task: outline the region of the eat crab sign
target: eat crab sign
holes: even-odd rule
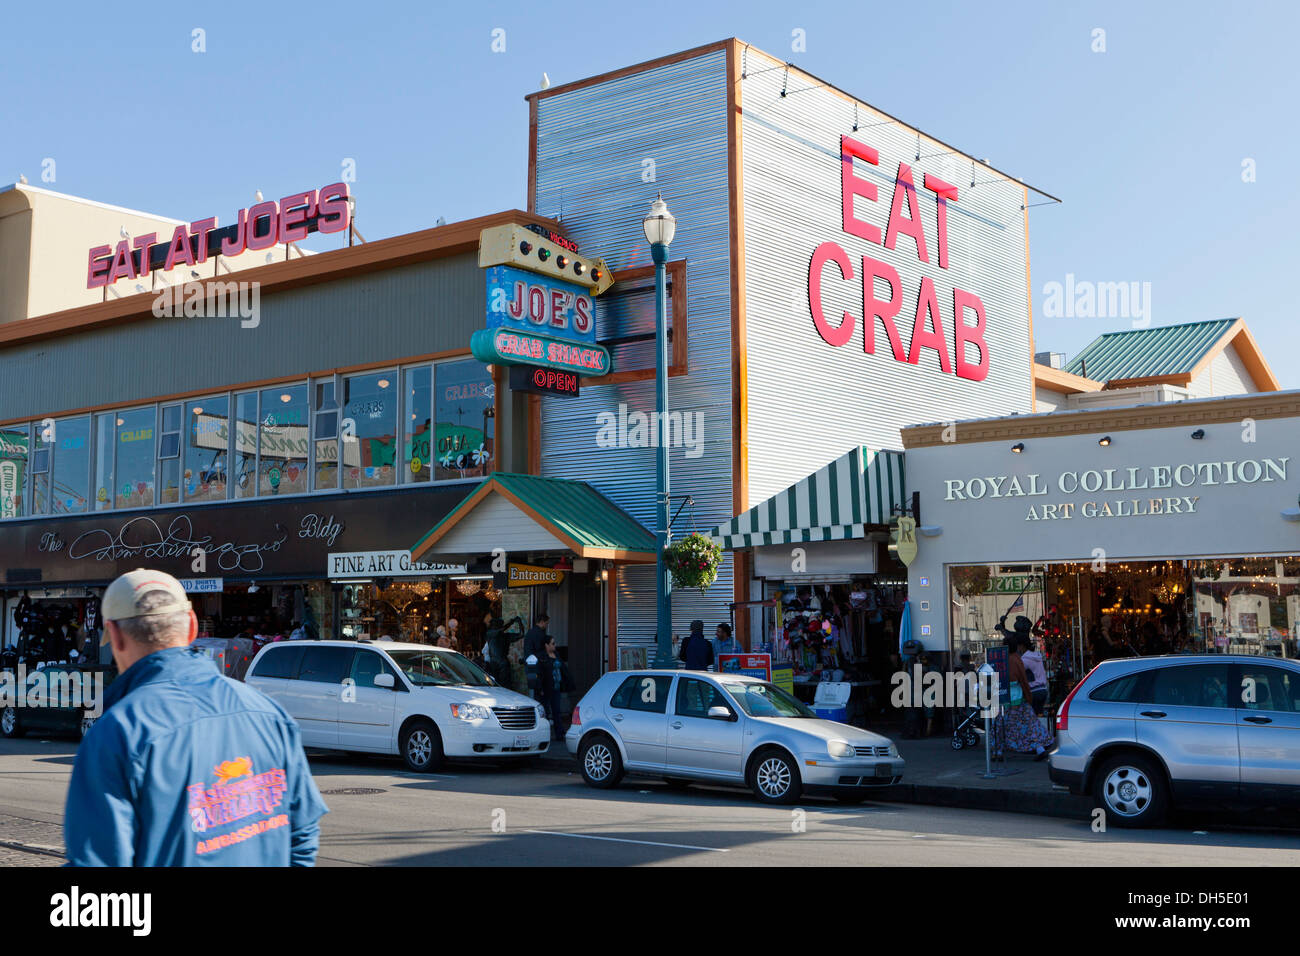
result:
[[[865,354],[874,354],[877,321],[884,328],[894,360],[919,365],[922,348],[936,352],[940,371],[974,381],[983,381],[989,372],[989,354],[985,339],[986,319],[983,302],[973,293],[954,287],[951,306],[952,348],[950,352],[945,331],[945,315],[932,278],[925,276],[920,281],[908,350],[904,350],[896,322],[903,300],[903,281],[894,266],[862,254],[860,276],[862,292],[862,341]],[[877,202],[878,186],[854,173],[854,158],[879,166],[879,151],[850,137],[841,137],[842,231],[893,251],[901,236],[910,239],[920,263],[931,264],[931,255],[919,209],[912,169],[906,162],[899,162],[885,232],[857,215],[857,201]],[[829,262],[837,265],[842,281],[856,278],[852,260],[836,241],[824,241],[813,252],[808,275],[808,293],[811,316],[818,335],[834,348],[849,344],[855,333],[859,318],[846,310],[836,325],[824,315],[822,289],[824,271]],[[958,200],[958,188],[925,173],[922,186],[936,196],[935,253],[938,269],[949,268],[947,204]],[[875,282],[882,279],[890,290],[887,298],[877,298]],[[978,359],[971,362],[971,351],[978,351]]]

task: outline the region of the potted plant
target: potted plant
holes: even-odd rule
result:
[[[670,544],[664,551],[664,557],[675,587],[698,589],[703,594],[716,580],[722,557],[722,548],[706,535],[694,532]]]

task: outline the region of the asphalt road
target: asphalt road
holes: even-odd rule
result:
[[[811,798],[796,808],[762,807],[744,790],[695,786],[679,793],[656,781],[627,780],[613,792],[586,788],[578,775],[549,767],[533,769],[451,765],[437,775],[410,775],[395,760],[320,754],[312,759],[313,773],[331,811],[324,819],[319,865],[628,865],[755,866],[913,865],[1210,866],[1300,864],[1300,831],[1211,825],[1206,827],[1094,833],[1087,822],[1026,815],[886,803],[849,807]],[[73,741],[0,740],[0,865],[47,865],[60,863],[62,809],[75,750]]]

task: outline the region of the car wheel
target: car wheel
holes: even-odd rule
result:
[[[583,779],[590,786],[602,789],[613,788],[623,777],[623,768],[618,749],[610,737],[600,734],[583,741],[579,756]]]
[[[79,733],[80,739],[84,739],[95,722],[96,718],[83,715],[79,723]]]
[[[1121,827],[1142,827],[1155,825],[1163,819],[1168,805],[1168,789],[1163,774],[1149,758],[1135,755],[1123,755],[1107,761],[1098,772],[1094,788],[1095,796],[1106,812],[1108,820]]]
[[[692,781],[684,778],[670,777],[665,777],[664,780],[668,787],[673,790],[686,790],[692,783]]]
[[[867,800],[869,796],[869,790],[862,788],[855,788],[853,789],[843,789],[834,791],[833,796],[836,801],[843,804],[849,804],[853,805],[860,804]]]
[[[750,788],[761,802],[772,804],[788,804],[797,801],[802,793],[802,786],[797,767],[792,759],[782,751],[771,749],[759,753],[752,761],[749,776]]]
[[[443,758],[442,740],[436,726],[429,720],[420,720],[411,724],[404,732],[401,739],[401,754],[408,769],[418,773],[433,772],[440,768]]]
[[[6,738],[17,738],[23,736],[24,729],[16,707],[6,706],[0,713],[0,733]]]

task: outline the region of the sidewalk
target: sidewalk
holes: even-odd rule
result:
[[[1005,763],[993,762],[994,779],[984,779],[985,763],[983,744],[972,750],[952,751],[947,735],[907,741],[892,735],[906,764],[902,784],[872,792],[872,800],[1046,815],[1087,820],[1095,802],[1090,797],[1073,795],[1062,789],[1055,788],[1048,777],[1046,761],[1035,762],[1031,755],[1010,754]],[[542,760],[548,766],[577,772],[577,760],[569,756],[562,741],[556,741]]]

